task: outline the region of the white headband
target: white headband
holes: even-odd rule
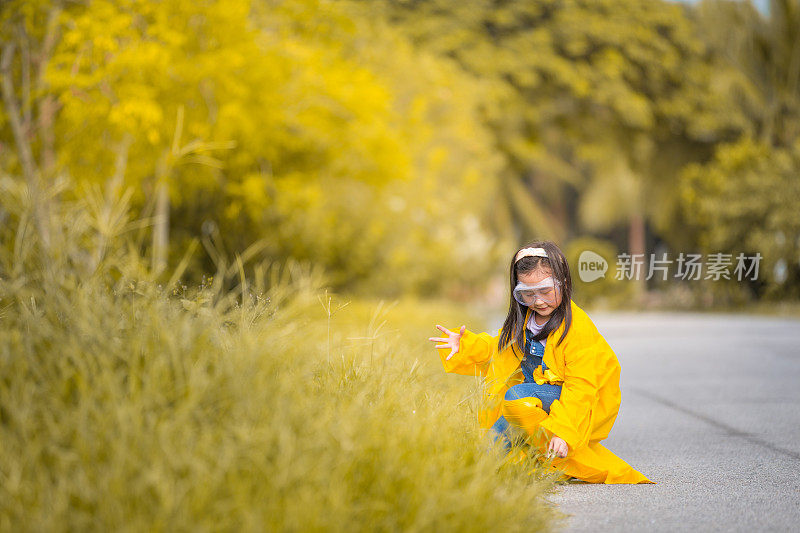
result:
[[[522,248],[517,254],[514,261],[515,263],[525,257],[534,256],[548,258],[546,251],[542,248],[529,248]]]

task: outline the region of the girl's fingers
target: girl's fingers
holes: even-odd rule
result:
[[[448,344],[439,344],[435,346],[438,349],[448,348],[452,348],[452,346]]]
[[[450,360],[457,352],[457,350],[453,349],[450,354],[446,357],[446,360]]]
[[[548,446],[548,451],[547,453],[548,457],[557,456],[561,458],[565,458],[567,456],[568,450],[566,443],[562,442],[558,442],[554,440],[551,440]]]
[[[449,342],[449,340],[448,338],[436,337],[430,337],[429,340],[435,342]]]
[[[436,325],[436,328],[448,335],[453,335],[453,332],[444,327],[440,325]]]

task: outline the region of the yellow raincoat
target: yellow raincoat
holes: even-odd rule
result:
[[[551,404],[549,415],[542,412],[539,427],[543,429],[547,439],[534,442],[544,451],[551,436],[556,435],[567,443],[569,450],[566,458],[554,458],[552,465],[566,474],[591,483],[653,483],[599,443],[608,436],[617,416],[621,400],[619,385],[620,366],[615,354],[584,311],[571,300],[572,322],[569,331],[560,346],[555,346],[564,329],[564,323],[548,335],[543,358],[548,370],[542,375],[541,366],[535,370],[534,379],[539,383],[562,384],[561,397]],[[498,352],[498,338],[485,333],[476,334],[467,330],[461,339],[459,351],[448,361],[449,349],[439,349],[440,356],[446,372],[470,375],[479,375],[485,378],[485,404],[479,416],[482,428],[490,428],[500,416],[505,394],[510,387],[525,382],[520,367],[522,355],[515,342]],[[531,436],[537,434],[538,428],[524,427]]]

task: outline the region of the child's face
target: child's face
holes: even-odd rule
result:
[[[554,282],[554,278],[552,272],[548,269],[538,269],[530,272],[520,273],[517,277],[519,282],[529,285],[536,285],[550,278],[553,283],[552,291],[545,291],[548,293],[541,293],[534,298],[527,306],[542,316],[548,316],[561,304],[562,296],[560,288],[558,284]]]

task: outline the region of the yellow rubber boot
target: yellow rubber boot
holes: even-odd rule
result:
[[[541,400],[534,397],[525,397],[520,399],[504,401],[502,405],[502,414],[509,423],[522,428],[530,435],[534,435],[539,425],[548,415],[542,408]]]

